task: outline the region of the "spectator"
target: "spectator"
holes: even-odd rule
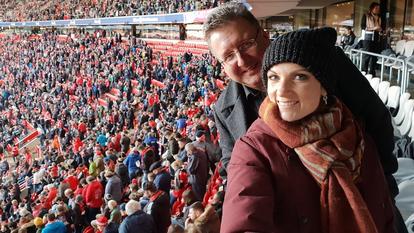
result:
[[[152,172],[155,176],[155,178],[153,182],[157,189],[163,191],[168,195],[171,189],[171,176],[169,172],[167,172],[168,167],[163,167],[161,161],[157,161],[150,166],[150,172]]]
[[[294,200],[305,200],[309,213],[303,221],[310,221],[305,227],[311,232],[318,232],[326,230],[334,232],[396,232],[393,224],[394,216],[391,199],[375,145],[364,132],[347,107],[336,97],[332,88],[336,78],[326,72],[335,53],[336,31],[332,27],[310,30],[298,30],[279,36],[266,51],[263,62],[263,82],[269,93],[260,108],[260,118],[256,120],[246,134],[237,142],[233,152],[234,156],[228,166],[228,184],[223,210],[222,232],[257,231],[270,231],[293,232],[298,230],[296,222],[299,217],[294,212],[288,213],[298,205]],[[240,221],[234,222],[234,214],[250,208],[249,213],[239,216]],[[376,211],[377,203],[385,200],[383,212]],[[277,167],[290,157],[287,168],[283,165],[283,169]],[[268,187],[259,191],[258,187]],[[274,214],[280,211],[283,215]],[[360,184],[359,180],[367,181]],[[302,190],[307,190],[305,196]],[[309,133],[305,138],[303,134]]]
[[[341,46],[344,50],[346,47],[347,46],[352,46],[354,43],[356,37],[351,27],[347,26],[346,28],[345,26],[345,33],[341,38]]]
[[[220,233],[220,220],[213,207],[208,205],[205,209],[201,202],[196,202],[190,206],[189,213],[188,217],[186,221],[185,227],[187,231],[196,232],[211,232]]]
[[[149,200],[148,204],[145,206],[144,210],[147,214],[151,215],[154,221],[155,225],[155,232],[160,233],[166,233],[171,222],[170,216],[171,217],[169,201],[169,194],[161,190],[157,190],[156,186],[153,183],[149,182],[144,185],[143,191],[144,189],[144,194]]]
[[[47,215],[47,223],[45,226],[45,228],[43,228],[42,233],[66,233],[67,231],[65,226],[64,223],[58,220],[56,220],[56,218],[55,214],[52,213]]]
[[[119,233],[151,233],[155,232],[155,225],[153,220],[152,217],[141,210],[139,202],[138,202],[134,200],[131,200],[126,204],[125,209],[127,216],[121,224],[119,228]]]
[[[117,202],[121,202],[123,193],[122,192],[122,184],[120,178],[115,173],[110,170],[106,170],[105,173],[105,177],[107,180],[107,182],[105,188],[105,196],[108,195],[109,195],[113,198],[111,199],[114,200]]]
[[[103,187],[101,183],[95,178],[92,176],[88,176],[87,181],[88,185],[85,188],[82,194],[84,198],[87,208],[88,206],[87,218],[86,218],[88,222],[92,221],[99,212],[102,205],[103,204],[102,197],[104,193]]]
[[[140,153],[139,152],[138,147],[134,147],[132,150],[132,154],[131,152],[126,158],[123,163],[127,166],[130,180],[131,180],[136,176],[136,172],[138,171],[137,161],[140,161],[141,159]]]
[[[362,16],[361,23],[361,28],[363,31],[363,35],[362,46],[366,51],[376,53],[380,53],[380,33],[383,31],[382,26],[380,12],[380,5],[376,2],[372,2],[367,13]],[[371,74],[375,77],[375,68],[377,60],[376,56],[367,55],[363,55],[362,61],[362,65],[361,70]]]
[[[187,171],[189,175],[189,182],[195,195],[197,200],[201,201],[206,191],[206,187],[208,178],[208,165],[207,156],[203,151],[198,150],[193,143],[189,143],[184,147],[187,153],[188,159]]]
[[[97,226],[97,233],[102,233],[106,232],[106,228],[108,224],[108,220],[105,216],[101,215],[99,216],[98,214],[99,218],[98,216],[95,221]]]
[[[213,55],[220,61],[222,61],[224,70],[231,80],[226,89],[220,96],[215,105],[215,122],[220,135],[220,145],[223,155],[222,160],[224,167],[220,172],[225,178],[227,165],[236,140],[246,133],[248,128],[258,116],[258,109],[264,97],[264,87],[260,80],[261,66],[263,55],[270,42],[266,34],[260,26],[258,22],[243,4],[227,3],[211,12],[204,25],[205,38]],[[365,91],[371,88],[360,72],[340,49],[336,49],[335,62],[328,71],[333,76],[337,75],[337,81],[335,85],[339,98],[347,105],[355,116],[364,120],[368,133],[372,135],[379,152],[380,160],[393,198],[398,194],[398,188],[392,175],[398,168],[395,157],[392,153],[394,147],[393,130],[389,112],[375,92]],[[233,47],[242,43],[244,41],[250,42],[242,46],[248,50],[240,51]],[[397,219],[402,228],[403,224],[396,208],[395,210]],[[339,67],[349,67],[346,71],[338,74]],[[350,93],[366,93],[363,98]],[[224,51],[232,51],[231,56],[224,56]],[[240,56],[236,56],[238,51]]]
[[[86,209],[85,211],[85,206],[83,201],[83,197],[81,195],[77,195],[75,198],[75,202],[73,206],[72,205],[73,216],[74,232],[77,233],[81,233],[84,226],[85,226],[85,221],[84,216]]]

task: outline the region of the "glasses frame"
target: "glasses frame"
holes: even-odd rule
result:
[[[260,28],[257,28],[255,37],[251,39],[247,40],[242,43],[235,49],[230,53],[223,58],[224,59],[219,59],[221,63],[228,65],[230,65],[234,64],[237,60],[237,52],[241,57],[242,53],[245,53],[251,49],[256,47],[258,45],[257,40],[258,36],[260,32]],[[232,56],[232,58],[229,57]]]

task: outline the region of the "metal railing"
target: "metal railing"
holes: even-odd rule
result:
[[[384,79],[384,75],[385,67],[388,67],[390,70],[389,78],[390,82],[392,78],[392,69],[400,70],[401,70],[401,80],[398,73],[398,78],[397,82],[401,87],[401,93],[405,93],[408,86],[409,80],[409,70],[408,66],[414,67],[414,63],[408,62],[404,59],[397,57],[389,56],[370,52],[362,50],[356,49],[351,49],[346,52],[354,64],[362,71],[362,59],[364,54],[373,56],[377,57],[379,62],[376,64],[380,64],[381,68],[380,76],[380,80],[383,81]],[[400,66],[401,68],[392,67],[396,65]]]

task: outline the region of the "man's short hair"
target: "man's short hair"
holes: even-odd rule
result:
[[[154,183],[150,182],[146,182],[143,187],[143,190],[146,191],[156,192],[157,190],[157,188]]]
[[[55,214],[53,213],[51,213],[47,215],[47,218],[49,222],[51,222],[55,220],[56,218]]]
[[[244,19],[250,23],[257,28],[260,28],[260,24],[253,14],[249,11],[243,3],[231,2],[223,4],[217,8],[212,11],[207,18],[203,26],[204,38],[209,42],[210,35],[213,31],[224,26],[224,25],[237,19]]]
[[[204,208],[203,204],[199,201],[198,201],[194,203],[190,206],[190,209],[197,210],[201,212],[204,212]]]

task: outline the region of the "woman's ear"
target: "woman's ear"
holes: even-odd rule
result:
[[[327,93],[326,89],[322,86],[321,87],[321,94],[322,96],[326,96],[327,94]]]
[[[270,40],[270,37],[268,31],[267,31],[262,28],[261,29],[263,33],[264,38],[268,40]]]

